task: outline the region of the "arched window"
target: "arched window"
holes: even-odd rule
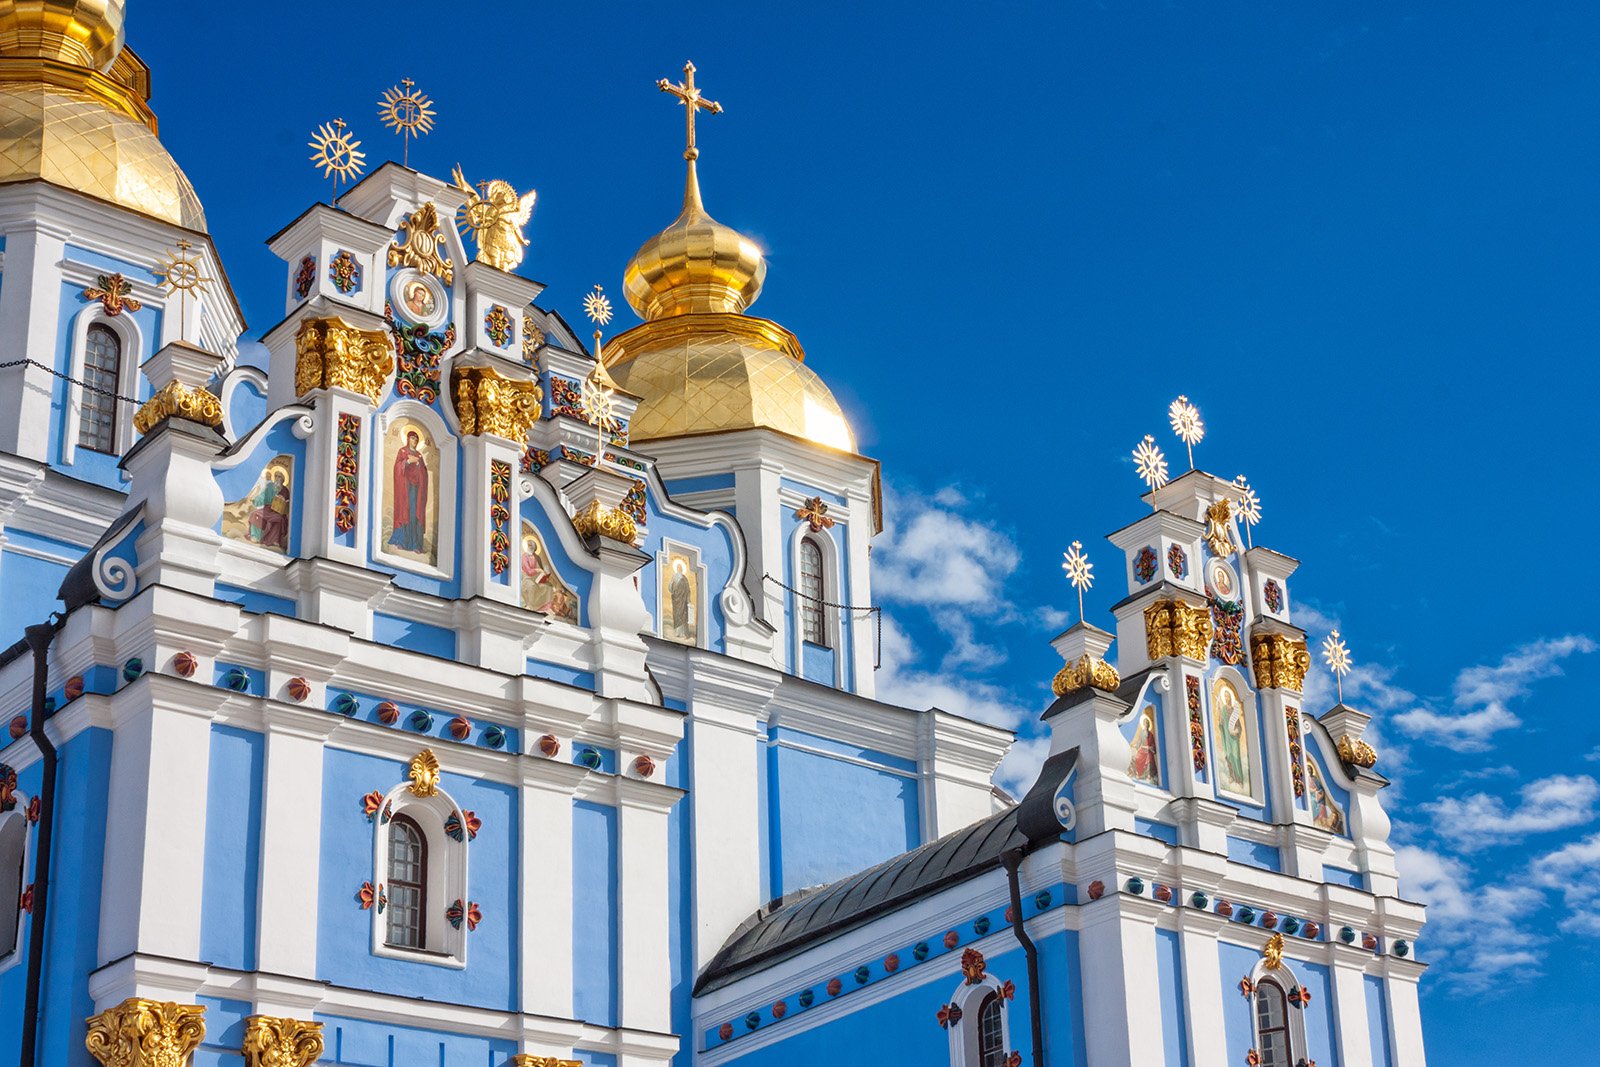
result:
[[[0,816],[0,959],[4,959],[16,951],[20,939],[21,905],[20,901],[25,873],[26,822],[21,812],[14,811]]]
[[[1004,1067],[1007,1059],[1003,1023],[1003,1012],[1000,996],[992,991],[983,1001],[978,1014],[978,1067]]]
[[[121,340],[112,329],[100,322],[90,325],[85,336],[83,359],[83,387],[80,391],[80,416],[78,442],[84,448],[105,453],[117,454],[117,411],[121,363]]]
[[[398,947],[420,949],[426,946],[425,916],[428,856],[426,839],[417,823],[405,815],[395,814],[389,823],[388,874],[388,908],[387,943]]]
[[[814,539],[808,537],[801,540],[799,548],[799,574],[801,635],[804,641],[817,645],[825,646],[829,644],[825,622],[824,607],[826,592],[822,552]]]
[[[1261,1067],[1294,1067],[1293,1052],[1285,991],[1274,978],[1262,978],[1256,986],[1257,1051],[1259,1055]]]

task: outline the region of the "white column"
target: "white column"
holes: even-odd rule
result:
[[[1371,954],[1363,949],[1333,940],[1329,945],[1331,960],[1331,1010],[1334,1020],[1336,1046],[1341,1067],[1374,1067],[1364,979],[1364,964],[1371,960]]]
[[[1417,984],[1423,969],[1415,963],[1399,961],[1388,958],[1385,969],[1385,987],[1389,1012],[1390,1031],[1388,1038],[1394,1067],[1426,1067],[1426,1061]]]
[[[617,777],[619,828],[619,982],[618,1024],[626,1028],[662,1032],[671,1031],[671,949],[670,938],[668,813],[682,793],[673,788]]]
[[[523,760],[519,856],[521,868],[520,916],[522,949],[519,958],[522,1012],[554,1018],[570,1018],[573,1008],[572,922],[573,918],[573,807],[575,791],[589,772],[565,761],[527,757]],[[551,936],[551,931],[565,932],[563,936]]]
[[[268,973],[315,980],[317,976],[317,926],[320,859],[320,831],[323,814],[323,767],[325,739],[338,721],[326,713],[269,707],[267,712],[262,804],[262,822],[259,870],[258,969]],[[270,1015],[269,1005],[257,1004],[257,1010]]]
[[[0,450],[42,462],[47,459],[51,430],[51,396],[59,380],[45,369],[55,365],[59,336],[58,324],[61,283],[59,264],[63,261],[68,231],[38,220],[22,221],[6,232],[4,285],[0,290],[0,363],[29,358],[40,366],[21,366],[0,371]],[[130,411],[121,411],[118,417],[131,418]],[[123,392],[133,395],[132,384]]]
[[[1226,1008],[1224,1003],[1218,937],[1228,921],[1212,912],[1185,907],[1178,911],[1183,986],[1186,1003],[1185,1019],[1189,1030],[1190,1067],[1229,1067],[1224,1023]]]
[[[870,492],[851,492],[848,501],[850,520],[847,527],[843,554],[848,562],[849,584],[847,595],[839,599],[848,604],[863,606],[872,604],[870,576],[871,571],[870,552],[873,524]],[[852,621],[852,671],[853,691],[870,699],[875,693],[878,619],[867,613],[856,613]]]
[[[1155,941],[1155,920],[1165,907],[1153,901],[1124,894],[1109,886],[1105,896],[1080,908],[1081,924],[1079,938],[1082,973],[1088,978],[1083,987],[1087,1067],[1147,1067],[1164,1062],[1164,1040],[1162,1020],[1158,1009],[1160,994]]]

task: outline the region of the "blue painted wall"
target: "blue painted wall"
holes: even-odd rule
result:
[[[1164,1060],[1166,1067],[1188,1067],[1189,1061],[1185,994],[1181,961],[1180,939],[1177,931],[1158,929],[1156,933],[1156,947],[1163,1030]]]
[[[63,610],[56,594],[70,566],[12,551],[0,552],[0,589],[4,594],[4,625],[0,627],[0,647],[9,646],[13,640],[21,637],[26,626],[45,621],[52,612]],[[84,549],[52,542],[47,551],[76,559],[83,554]],[[34,540],[23,532],[7,530],[7,539],[13,541]]]
[[[572,930],[574,969],[574,1016],[596,1025],[615,1026],[617,1018],[618,916],[618,813],[614,807],[579,801],[575,803],[573,819],[574,917]]]
[[[325,1051],[317,1063],[344,1065],[351,1067],[497,1067],[518,1050],[514,1041],[451,1034],[419,1028],[372,1022],[319,1013],[315,1018],[324,1024]]]
[[[241,1067],[244,1062],[241,1050],[246,1018],[254,1011],[251,1003],[247,1001],[198,996],[193,1002],[206,1008],[205,1020],[206,1030],[202,1043],[195,1051],[192,1058],[193,1067]]]
[[[1295,1058],[1307,1057],[1322,1067],[1339,1067],[1334,1035],[1330,976],[1326,966],[1295,959],[1286,954],[1285,963],[1296,981],[1312,994],[1312,1003],[1302,1010],[1290,1006],[1289,1011],[1299,1013],[1305,1025],[1307,1048],[1294,1048]],[[1261,957],[1259,949],[1222,942],[1219,946],[1220,973],[1219,979],[1223,992],[1224,1020],[1227,1043],[1227,1062],[1242,1063],[1253,1041],[1253,1002],[1239,994],[1238,983],[1241,978],[1248,976]]]
[[[1376,1067],[1393,1067],[1389,1038],[1390,1023],[1386,989],[1383,978],[1367,974],[1364,978],[1365,1001],[1368,1022],[1372,1064]]]
[[[210,750],[201,927],[201,958],[216,965],[252,971],[256,964],[262,785],[265,739],[257,732],[213,725]]]

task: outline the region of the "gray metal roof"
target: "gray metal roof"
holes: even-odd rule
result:
[[[1077,749],[1050,757],[1022,803],[833,884],[806,889],[775,900],[746,921],[705,968],[694,989],[696,996],[729,984],[748,971],[782,960],[914,901],[999,866],[1003,853],[1053,838],[1063,829],[1055,813],[1055,794],[1077,763]]]

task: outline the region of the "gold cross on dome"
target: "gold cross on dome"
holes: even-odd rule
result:
[[[694,82],[695,66],[687,61],[684,68],[685,82],[675,85],[663,78],[657,81],[658,88],[677,97],[686,108],[687,134],[686,160],[695,160],[698,155],[695,137],[695,117],[698,110],[703,109],[712,114],[720,113],[724,110],[721,104],[704,98]]]

